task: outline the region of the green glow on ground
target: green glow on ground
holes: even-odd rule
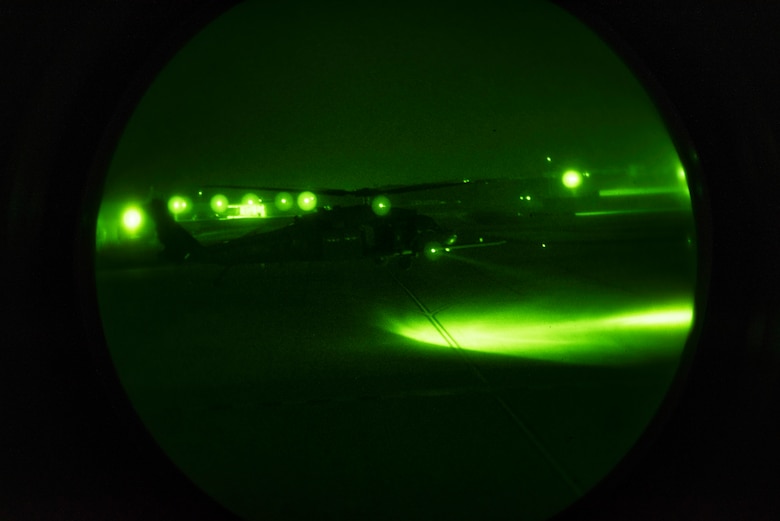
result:
[[[645,209],[623,210],[598,211],[580,212],[575,213],[575,216],[580,217],[596,216],[619,215],[641,214],[660,213],[678,211],[678,209],[672,208],[667,209],[663,208],[659,209]]]
[[[666,194],[682,194],[685,192],[678,187],[657,187],[653,188],[630,188],[599,190],[599,196],[604,197],[635,196],[644,196]]]
[[[384,327],[388,330],[431,347],[458,347],[466,350],[562,363],[588,365],[627,365],[655,359],[679,356],[691,327],[693,318],[693,309],[691,303],[673,302],[662,306],[643,309],[633,309],[620,313],[586,316],[567,316],[525,309],[510,308],[464,313],[445,312],[435,320],[458,345],[453,346],[425,316],[415,316],[401,320],[384,318]]]
[[[562,179],[563,184],[568,188],[572,189],[576,188],[580,186],[582,182],[582,175],[578,172],[574,170],[569,170],[563,174]]]
[[[210,203],[211,209],[216,213],[223,213],[227,210],[228,206],[228,199],[224,195],[220,194],[216,194],[211,198]]]
[[[376,197],[372,200],[372,209],[375,214],[379,216],[385,216],[390,212],[391,206],[390,200],[385,196],[380,195]]]
[[[317,205],[317,198],[315,194],[309,191],[305,191],[300,193],[297,199],[297,203],[301,210],[308,211],[315,209]]]
[[[136,207],[130,207],[125,210],[122,217],[122,223],[124,227],[128,232],[133,233],[138,231],[143,220],[141,211]]]

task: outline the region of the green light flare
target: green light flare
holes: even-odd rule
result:
[[[579,187],[582,183],[582,175],[578,172],[574,170],[569,170],[564,173],[562,177],[562,181],[564,185],[568,188],[573,189]]]
[[[390,212],[391,206],[390,200],[385,196],[380,195],[376,197],[372,200],[372,209],[375,214],[379,216],[385,216]]]
[[[556,316],[552,313],[529,309],[484,310],[467,313],[446,312],[436,317],[460,348],[471,351],[580,365],[624,365],[641,363],[649,360],[679,356],[693,321],[693,309],[691,304],[673,303],[665,307],[634,310],[616,314],[587,317]],[[403,320],[383,319],[385,329],[434,348],[454,347],[425,317],[416,316]]]
[[[286,192],[279,192],[275,197],[275,204],[277,208],[281,211],[285,211],[289,210],[294,206],[293,197],[290,193]]]
[[[168,207],[169,211],[175,215],[178,215],[185,212],[189,210],[190,206],[189,201],[185,198],[181,196],[174,196],[169,199],[168,203]]]
[[[220,214],[225,212],[228,207],[228,199],[224,195],[220,194],[215,194],[210,200],[210,206],[212,210],[216,213]]]
[[[126,231],[133,233],[137,231],[140,227],[143,220],[141,211],[136,207],[128,207],[124,212],[122,218],[122,224]]]
[[[656,187],[652,188],[634,188],[612,189],[599,190],[599,197],[615,197],[638,196],[660,195],[667,194],[681,194],[685,192],[678,187]]]
[[[297,202],[300,209],[304,211],[309,211],[315,209],[317,205],[317,198],[315,194],[309,191],[305,191],[300,193],[297,199]]]
[[[260,203],[261,201],[257,195],[253,193],[246,193],[242,198],[242,205],[255,205]]]
[[[686,198],[690,198],[690,193],[686,173],[683,167],[679,166],[677,170],[677,176],[680,187],[680,192],[686,196]]]
[[[425,257],[429,260],[433,260],[438,259],[441,255],[442,249],[442,245],[437,242],[433,241],[427,243],[424,248],[424,253]]]
[[[679,209],[673,208],[667,208],[669,209],[662,208],[660,209],[652,208],[650,209],[620,210],[600,211],[578,212],[574,213],[576,217],[605,216],[612,215],[646,214],[672,212],[679,211]]]
[[[551,162],[551,157],[549,156],[547,156],[546,159],[547,162]]]
[[[663,328],[672,326],[690,326],[692,322],[692,308],[677,308],[679,309],[658,310],[644,313],[620,315],[611,318],[605,319],[605,323],[618,326],[639,327],[653,327],[657,326]]]

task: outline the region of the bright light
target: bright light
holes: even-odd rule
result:
[[[551,162],[551,157],[547,156],[546,159],[547,162]]]
[[[431,347],[456,347],[460,349],[572,364],[593,365],[620,365],[641,363],[656,359],[680,356],[693,320],[692,304],[669,302],[666,306],[646,309],[630,309],[617,313],[592,314],[580,313],[563,314],[549,309],[545,310],[524,304],[495,307],[486,306],[447,310],[437,314],[433,320],[423,316],[405,317],[402,321],[385,317],[380,320],[388,330]]]
[[[686,173],[683,167],[679,166],[677,171],[677,175],[679,183],[682,189],[682,193],[684,193],[686,197],[690,197],[689,187],[688,186]]]
[[[252,193],[247,193],[243,196],[242,201],[242,205],[254,205],[259,203],[260,201],[259,197],[256,194]]]
[[[174,196],[169,199],[168,204],[168,208],[170,212],[176,215],[183,213],[188,209],[188,201],[184,197],[180,196]]]
[[[605,216],[616,215],[628,215],[660,213],[679,211],[674,208],[651,208],[649,209],[616,210],[598,211],[576,212],[574,216],[579,217]]]
[[[275,197],[275,204],[277,208],[281,211],[286,211],[292,208],[293,204],[293,199],[292,195],[286,192],[279,192]]]
[[[637,196],[647,196],[679,193],[681,188],[675,187],[649,187],[647,188],[629,188],[609,189],[599,190],[599,197],[614,197]]]
[[[266,217],[265,205],[261,203],[256,204],[249,200],[248,204],[237,205],[233,208],[238,208],[238,215],[232,215],[228,216],[229,219],[240,218],[262,218]]]
[[[426,244],[424,252],[425,256],[428,260],[433,260],[439,258],[442,247],[440,243],[433,241]]]
[[[317,205],[317,198],[315,194],[309,191],[306,191],[299,194],[297,201],[298,205],[302,210],[307,211],[313,210]]]
[[[142,222],[142,216],[141,212],[138,208],[134,207],[130,207],[124,211],[122,218],[122,223],[126,231],[131,233],[136,232],[139,228]]]
[[[227,210],[228,206],[228,199],[224,195],[220,194],[216,194],[211,198],[210,203],[210,207],[214,212],[219,214],[223,213]]]
[[[376,197],[372,200],[372,209],[375,214],[379,216],[383,216],[387,215],[390,211],[391,205],[390,200],[385,196],[380,195]]]
[[[569,170],[563,174],[562,179],[563,184],[568,188],[572,189],[576,188],[580,186],[582,182],[582,175],[578,172],[574,170]]]

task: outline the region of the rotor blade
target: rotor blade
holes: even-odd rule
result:
[[[392,194],[426,190],[456,186],[459,186],[470,182],[467,180],[461,180],[463,181],[451,182],[419,183],[419,184],[395,186],[390,186],[375,188],[365,188],[351,191],[351,195],[368,196],[384,194]]]
[[[441,248],[446,251],[462,249],[477,248],[483,247],[498,246],[506,244],[507,240],[494,240],[496,241],[461,244],[458,244],[450,246],[445,246]]]
[[[258,185],[235,185],[211,184],[201,186],[204,188],[229,189],[240,190],[267,191],[276,192],[289,192],[296,193],[304,191],[310,191],[322,195],[331,195],[340,196],[353,195],[353,191],[337,189],[312,189],[296,187],[297,188],[285,187],[257,186]]]
[[[411,185],[392,186],[375,188],[365,188],[350,190],[326,188],[316,189],[306,189],[320,195],[345,196],[355,196],[359,197],[401,193],[457,186],[470,182],[467,179],[462,181],[452,182],[423,183]],[[296,188],[247,185],[229,185],[215,184],[213,185],[204,185],[203,188],[233,189],[238,190],[270,191],[277,192],[299,192],[304,191],[300,187]]]

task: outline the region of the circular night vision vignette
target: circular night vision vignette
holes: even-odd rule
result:
[[[540,520],[567,508],[611,471],[647,427],[677,371],[664,363],[680,358],[693,318],[694,280],[676,281],[678,287],[659,298],[645,287],[643,299],[605,294],[600,286],[626,283],[598,272],[597,250],[571,246],[571,237],[543,226],[528,233],[510,229],[509,243],[519,244],[537,270],[559,255],[578,260],[562,271],[580,266],[574,281],[584,300],[556,286],[561,302],[544,292],[531,299],[516,299],[523,284],[505,273],[518,258],[500,246],[481,259],[478,246],[452,255],[446,268],[421,268],[386,276],[386,281],[408,304],[401,312],[391,306],[376,310],[373,327],[357,335],[377,341],[378,353],[344,351],[347,369],[338,361],[321,361],[327,370],[318,372],[310,360],[322,354],[297,344],[305,372],[280,364],[276,370],[251,371],[252,364],[278,362],[279,352],[266,359],[252,350],[253,343],[266,344],[267,332],[250,329],[259,312],[282,321],[267,308],[307,305],[322,313],[335,298],[349,299],[361,290],[344,290],[346,279],[376,282],[374,269],[333,273],[326,262],[306,274],[282,263],[274,269],[319,285],[330,299],[264,300],[262,296],[291,290],[244,269],[222,286],[208,285],[219,276],[219,268],[147,268],[126,279],[120,270],[97,280],[104,324],[116,370],[141,419],[170,458],[204,491],[247,520],[264,516],[268,506],[251,499],[256,490],[272,491],[277,498],[270,508],[276,513],[330,512],[336,515],[375,511],[402,514],[434,505],[460,513],[484,509],[477,497],[489,497],[496,512],[512,508]],[[98,225],[98,257],[107,252],[117,255],[159,253],[161,241],[145,200],[161,194],[176,228],[201,241],[225,227],[276,217],[274,213],[315,211],[320,201],[303,176],[292,181],[303,189],[267,199],[255,192],[226,194],[178,187],[192,175],[201,185],[209,182],[208,172],[188,172],[158,150],[138,136],[162,105],[155,106],[155,95],[166,102],[165,81],[174,83],[167,95],[178,92],[175,73],[186,69],[178,55],[159,76],[131,119],[109,173]],[[637,163],[609,169],[570,157],[558,164],[560,153],[540,154],[541,186],[518,186],[515,179],[495,175],[513,156],[494,163],[488,177],[498,189],[512,191],[512,218],[527,224],[531,215],[546,217],[555,227],[561,223],[548,215],[567,210],[574,216],[563,224],[594,242],[629,242],[637,229],[654,239],[674,229],[676,269],[695,264],[695,235],[686,174],[670,141],[659,147],[671,152],[657,172]],[[502,277],[498,293],[476,294],[503,304],[490,307],[478,298],[436,308],[423,297],[426,282],[454,280],[460,269]],[[411,372],[465,369],[479,383],[441,382],[384,390],[370,383],[346,390],[319,385],[325,379],[372,377],[403,381],[412,362],[417,364]],[[623,438],[602,461],[593,460],[595,438],[622,430]],[[150,293],[167,311],[163,320],[133,327],[139,309],[151,308]],[[220,31],[211,26],[181,50],[194,61]],[[144,167],[159,174],[164,182],[146,193],[123,181],[139,178]],[[504,383],[504,369],[516,380],[533,374],[563,378],[557,388],[539,377],[520,390]],[[302,148],[307,154],[325,147],[320,128],[305,127]],[[289,142],[265,152],[270,172],[294,165],[278,159]],[[619,372],[642,383],[631,390],[599,383]],[[568,412],[575,423],[561,423],[572,393],[601,406],[583,410],[581,402]],[[382,195],[373,201],[375,216],[387,216],[398,204]],[[602,405],[621,393],[642,411],[619,423],[630,403]],[[319,169],[313,179],[341,179],[354,190],[356,179]],[[401,367],[401,372],[383,374],[369,367],[375,355],[381,364]],[[247,172],[246,166],[222,157],[221,171]],[[238,7],[214,22],[223,30],[240,15]],[[379,164],[387,155],[359,156],[361,166]],[[377,173],[378,184],[397,185],[396,175]],[[515,458],[532,468],[524,474],[506,464]],[[281,322],[276,337],[295,331],[295,324]],[[318,389],[299,392],[288,387],[305,387],[309,375]],[[486,449],[464,455],[483,436]],[[429,440],[439,430],[446,431],[446,444]],[[493,475],[474,482],[478,469],[491,469]],[[493,154],[503,144],[476,142]],[[456,453],[465,475],[450,467]],[[417,432],[398,431],[398,424],[418,426]],[[323,156],[341,169],[345,158]],[[478,419],[493,430],[480,431],[471,420]],[[197,205],[212,210],[206,219],[196,212]],[[409,472],[429,472],[419,484]],[[341,122],[336,115],[324,113],[325,123]],[[189,134],[197,145],[210,136]],[[366,149],[377,142],[370,136],[360,144]],[[535,279],[553,283],[556,276],[538,275]],[[198,419],[206,410],[214,416],[205,423]],[[310,500],[288,501],[283,492]],[[225,175],[227,185],[246,181]],[[622,251],[613,246],[600,248],[613,255]],[[154,349],[136,349],[155,338]],[[545,405],[532,410],[542,391]],[[407,156],[419,159],[420,150],[410,149]],[[264,291],[246,291],[262,281]],[[473,236],[473,246],[484,242],[484,236]],[[366,55],[351,56],[360,67]],[[129,157],[152,158],[140,165]],[[578,383],[577,370],[590,374]],[[284,141],[290,137],[276,134],[270,140]],[[478,211],[494,203],[478,201]],[[381,423],[397,413],[392,426]],[[343,339],[333,338],[334,345],[347,346]],[[399,413],[398,404],[415,402]],[[399,137],[394,146],[410,146]],[[385,442],[386,454],[374,453]],[[490,226],[476,230],[496,234]],[[351,310],[358,317],[365,306]],[[650,274],[663,280],[664,272]]]

